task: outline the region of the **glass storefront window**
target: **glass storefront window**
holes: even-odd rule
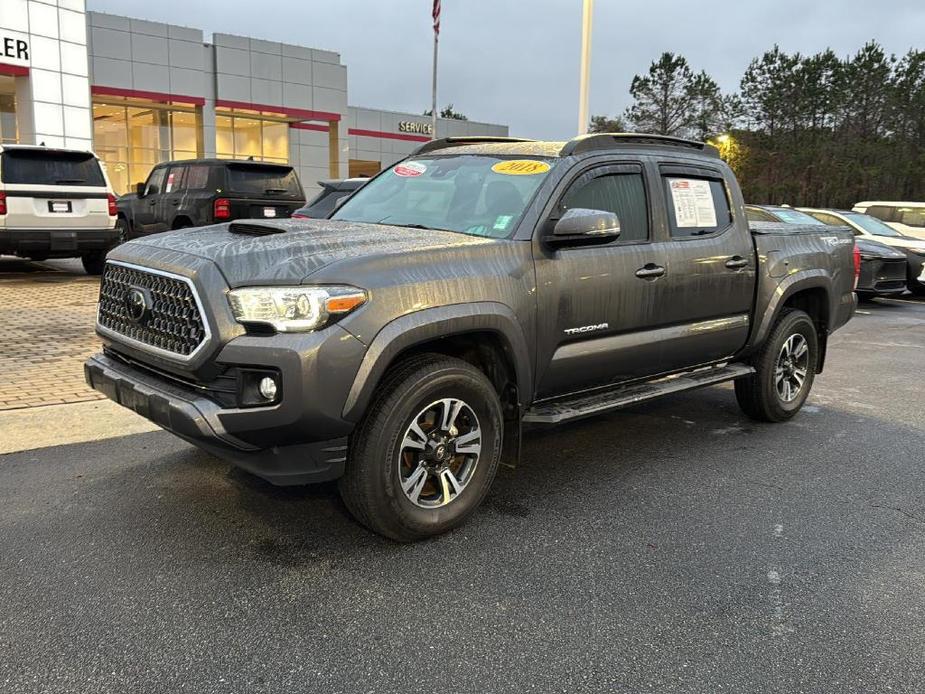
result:
[[[15,92],[15,82],[13,77],[7,76],[0,76],[0,143],[4,143],[13,144],[18,142],[18,136],[16,115]]]
[[[137,182],[144,181],[155,164],[165,160],[201,157],[201,113],[195,109],[178,109],[160,104],[133,101],[129,103],[93,102],[94,136],[94,149],[105,164],[114,189],[119,195],[132,190]]]
[[[216,114],[216,154],[220,158],[248,159],[285,163],[289,162],[289,123],[247,116]]]

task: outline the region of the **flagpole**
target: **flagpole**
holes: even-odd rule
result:
[[[589,121],[589,106],[588,102],[589,96],[590,59],[593,7],[593,0],[583,0],[581,60],[580,69],[580,84],[578,122],[578,134],[582,135],[587,133]]]
[[[433,66],[432,85],[432,135],[433,139],[437,139],[437,69],[438,47],[438,34],[435,30],[434,35]]]

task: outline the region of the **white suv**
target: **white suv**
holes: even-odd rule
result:
[[[904,235],[925,240],[925,202],[902,202],[864,201],[858,203],[853,207],[853,211],[867,214],[881,220]]]
[[[12,254],[37,260],[67,257],[81,257],[85,270],[90,274],[101,274],[107,251],[117,244],[116,217],[116,200],[104,169],[94,154],[88,151],[48,148],[43,146],[3,145],[0,149],[0,254]]]

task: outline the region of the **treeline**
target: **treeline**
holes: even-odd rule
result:
[[[704,72],[694,73],[684,57],[667,52],[651,65],[647,74],[634,76],[629,90],[634,102],[620,118],[592,117],[591,131],[636,131],[688,137],[713,142],[737,173],[748,202],[837,207],[849,207],[861,199],[925,200],[925,51],[912,49],[902,57],[887,55],[878,43],[871,41],[849,58],[840,58],[829,50],[810,56],[783,53],[777,46],[750,62],[736,94],[723,94],[714,80]]]

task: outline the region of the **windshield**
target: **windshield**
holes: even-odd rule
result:
[[[823,222],[807,214],[797,210],[787,209],[774,209],[772,214],[782,221],[787,223],[798,224],[823,225]]]
[[[512,233],[529,202],[551,168],[550,162],[540,158],[513,159],[484,155],[457,155],[443,157],[421,158],[403,161],[381,174],[355,193],[330,218],[340,220],[441,229],[488,237],[505,238]]]
[[[877,219],[865,214],[855,213],[843,213],[844,217],[868,233],[879,236],[900,237],[903,235],[891,227]]]
[[[77,152],[40,149],[11,149],[3,152],[0,161],[0,177],[3,183],[14,184],[29,184],[71,186],[91,186],[102,187],[106,185],[100,165],[95,156],[88,152]]]

